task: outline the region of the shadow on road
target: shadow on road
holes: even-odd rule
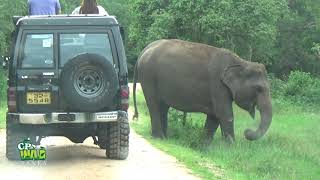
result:
[[[51,163],[58,163],[60,164],[64,162],[67,162],[71,160],[77,160],[79,161],[91,159],[95,160],[99,160],[100,159],[106,161],[105,150],[99,148],[99,147],[76,144],[75,145],[71,145],[49,146],[47,150],[47,161]]]

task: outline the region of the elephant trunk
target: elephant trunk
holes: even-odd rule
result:
[[[245,133],[245,138],[248,140],[256,140],[260,138],[265,134],[269,127],[271,123],[272,119],[272,109],[271,100],[269,92],[266,92],[268,93],[258,95],[257,102],[257,107],[260,112],[261,120],[261,121],[257,130],[255,131],[250,129],[246,129],[244,135]]]

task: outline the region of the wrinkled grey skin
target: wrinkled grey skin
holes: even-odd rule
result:
[[[161,138],[166,137],[167,129],[167,114],[170,107],[186,112],[201,112],[207,114],[207,118],[205,126],[207,134],[207,139],[210,143],[219,124],[226,140],[230,141],[234,141],[234,119],[232,105],[233,101],[239,106],[250,113],[254,119],[255,107],[260,111],[261,119],[259,127],[255,130],[247,129],[244,134],[247,140],[254,140],[258,139],[264,135],[270,126],[272,119],[272,109],[269,85],[267,80],[265,67],[261,64],[245,61],[230,51],[202,44],[189,42],[178,40],[159,40],[150,44],[144,49],[139,58],[135,67],[134,84],[134,97],[135,113],[134,117],[138,116],[135,93],[137,80],[141,83],[142,88],[151,117],[152,132],[152,136]]]

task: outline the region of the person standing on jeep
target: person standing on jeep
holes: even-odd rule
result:
[[[61,8],[59,0],[28,0],[28,7],[29,15],[55,15],[60,13]]]
[[[73,10],[72,14],[97,14],[104,15],[108,16],[109,15],[105,9],[101,6],[97,4],[96,0],[82,0],[81,6],[78,7]]]

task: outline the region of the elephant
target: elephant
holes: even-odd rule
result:
[[[259,63],[246,61],[234,53],[226,49],[214,47],[204,44],[184,41],[176,39],[163,39],[152,42],[141,53],[135,66],[134,73],[133,96],[135,109],[134,118],[138,118],[138,112],[136,104],[136,82],[140,82],[151,118],[151,132],[153,137],[160,138],[165,138],[167,135],[167,116],[169,107],[185,112],[199,112],[207,114],[205,126],[206,138],[210,143],[219,125],[224,138],[229,142],[235,141],[234,127],[233,102],[246,111],[254,118],[256,107],[259,111],[261,116],[260,124],[256,130],[246,129],[244,135],[247,140],[256,140],[262,137],[268,130],[272,120],[272,106],[270,92],[270,87],[265,66]]]

